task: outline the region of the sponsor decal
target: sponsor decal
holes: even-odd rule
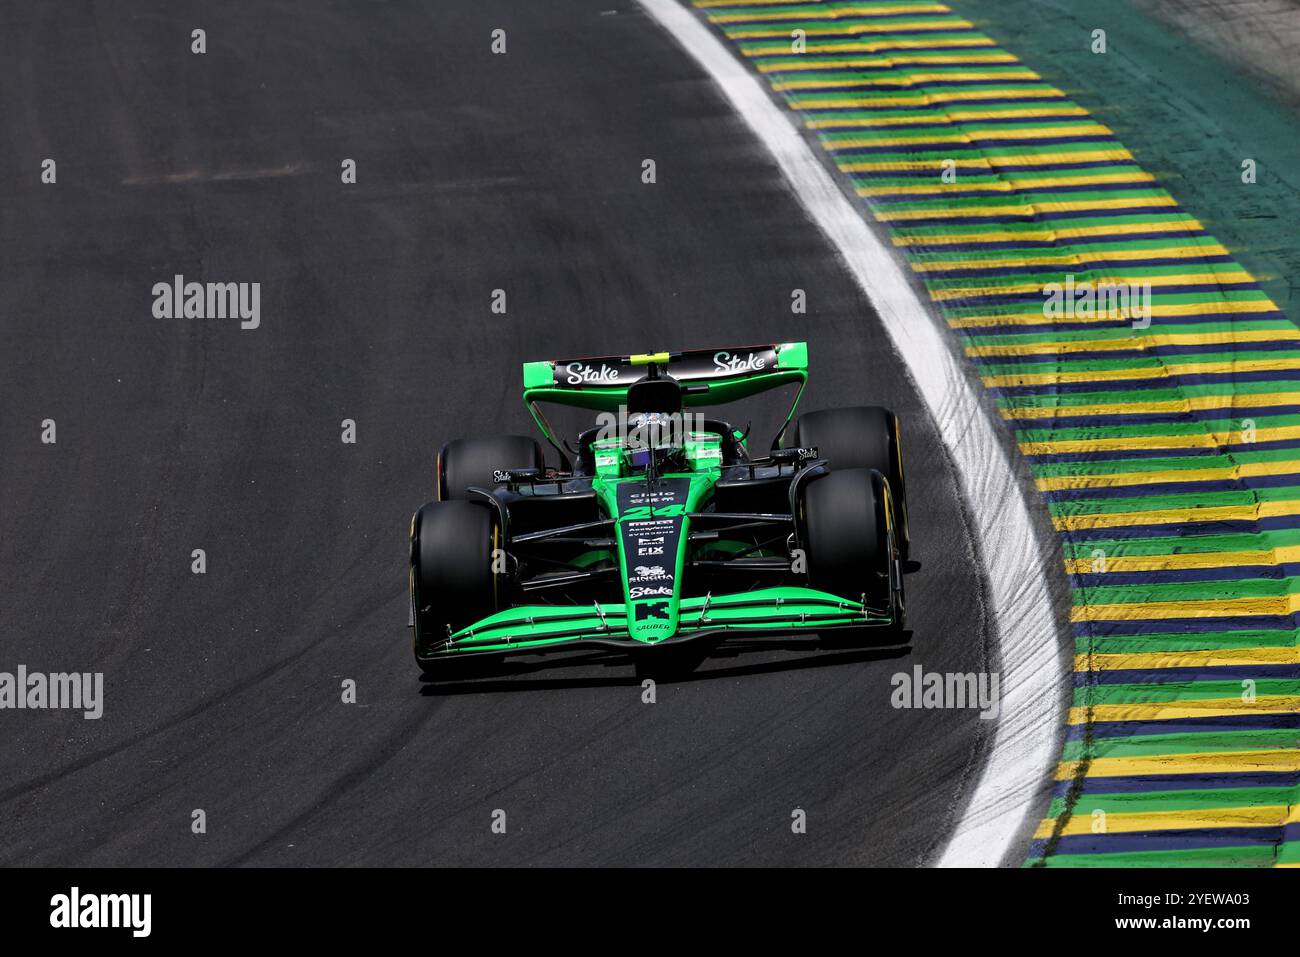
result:
[[[663,479],[652,486],[640,481],[626,481],[617,488],[617,498],[620,514],[627,515],[640,508],[643,516],[646,510],[663,509],[673,506],[684,506],[689,493],[690,479]]]
[[[643,586],[631,587],[629,590],[629,595],[632,600],[636,600],[647,597],[654,596],[671,596],[673,592],[672,585],[662,585],[660,586]]]
[[[674,491],[647,491],[643,489],[630,493],[626,498],[626,503],[629,508],[664,506],[678,504],[678,498]]]
[[[625,554],[631,559],[665,557],[671,538],[674,542],[678,524],[669,518],[664,520],[634,521],[626,523],[624,527]]]
[[[773,371],[777,368],[778,354],[775,348],[756,348],[743,350],[701,350],[685,352],[665,365],[660,364],[670,375],[682,381],[694,381]],[[646,366],[629,364],[623,357],[612,356],[573,360],[556,360],[553,380],[557,386],[574,387],[594,385],[612,386],[629,384],[643,378],[647,373]]]
[[[608,385],[617,384],[620,380],[620,369],[603,362],[597,367],[583,362],[571,362],[564,366],[564,384],[571,385]]]
[[[670,596],[674,593],[675,563],[683,523],[681,518],[656,519],[623,521],[621,528],[628,598],[632,601],[651,596]]]
[[[661,565],[647,565],[641,564],[633,567],[633,574],[628,577],[629,597],[633,600],[649,596],[662,595],[672,595],[674,576]],[[661,582],[661,585],[641,585],[645,582]]]
[[[651,619],[669,620],[669,601],[648,602],[635,607],[635,620],[639,622]]]
[[[743,356],[726,352],[716,352],[713,358],[714,366],[717,371],[726,375],[760,371],[767,367],[767,360],[765,356],[750,352]]]

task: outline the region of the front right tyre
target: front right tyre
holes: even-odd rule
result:
[[[905,562],[909,557],[910,545],[907,498],[901,447],[901,430],[897,416],[886,408],[873,406],[839,408],[805,413],[796,420],[791,438],[793,445],[817,449],[820,457],[826,459],[832,471],[851,469],[875,469],[884,475],[889,482],[894,513],[893,518],[900,553]]]
[[[892,514],[890,485],[880,472],[869,469],[846,469],[811,478],[801,490],[802,524],[810,586],[850,599],[863,601],[874,612],[893,616],[892,632],[900,632],[906,627],[900,551]]]

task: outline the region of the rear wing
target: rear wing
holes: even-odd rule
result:
[[[523,365],[524,400],[528,405],[541,401],[604,411],[615,411],[626,402],[627,387],[647,374],[651,365],[687,386],[682,399],[686,407],[729,403],[794,382],[802,388],[807,379],[807,343],[796,342],[715,349],[700,349],[681,352],[534,361]]]

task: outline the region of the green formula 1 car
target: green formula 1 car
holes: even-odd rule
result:
[[[903,566],[908,556],[907,508],[898,420],[880,407],[842,408],[793,416],[807,379],[807,347],[801,342],[739,348],[525,363],[523,400],[560,461],[548,468],[537,440],[519,435],[458,439],[443,446],[436,464],[437,498],[414,513],[410,531],[410,617],[417,663],[432,676],[457,659],[597,647],[643,652],[707,636],[876,628],[902,633],[904,618]],[[745,433],[692,409],[723,404],[781,386],[797,388],[790,410],[766,454],[751,455]],[[538,406],[545,401],[594,410],[597,421],[570,445],[561,442]]]

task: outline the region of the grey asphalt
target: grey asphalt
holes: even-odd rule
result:
[[[0,670],[104,672],[104,718],[94,722],[66,712],[0,711],[0,864],[121,865],[917,864],[932,859],[964,804],[991,728],[971,711],[906,711],[890,706],[891,676],[900,671],[981,671],[996,666],[979,565],[944,452],[872,311],[763,153],[693,62],[628,0],[204,4],[171,1],[6,5],[0,110],[9,138],[0,162]],[[905,421],[914,550],[924,567],[908,579],[913,643],[904,649],[821,647],[815,639],[720,651],[660,681],[649,705],[631,663],[606,657],[518,663],[462,686],[425,685],[411,658],[406,601],[407,520],[431,494],[434,450],[452,436],[530,429],[519,398],[523,359],[807,339],[813,372],[805,407],[889,403]],[[261,283],[261,328],[226,319],[155,319],[151,287],[180,273],[188,280]],[[775,415],[771,402],[755,405],[756,436]],[[490,314],[492,290],[506,289],[508,314]],[[190,53],[192,29],[206,29],[207,54]],[[339,182],[343,159],[356,159],[357,184]],[[494,28],[506,29],[507,54],[489,52]],[[40,182],[42,159],[57,160],[57,183]],[[791,314],[794,288],[807,291],[808,314]],[[191,573],[191,552],[206,550],[207,574]],[[57,443],[41,443],[42,420],[56,420]],[[641,183],[644,158],[656,160],[657,183]],[[340,441],[342,420],[356,421],[356,444]],[[807,812],[807,833],[791,832],[795,809]],[[206,812],[206,834],[191,833],[195,808]],[[506,812],[506,834],[490,830],[495,810]],[[356,681],[356,704],[341,700],[346,680]]]
[[[1206,55],[1231,63],[1234,69],[1253,78],[1294,110],[1300,109],[1300,4],[1297,0],[1134,0],[1138,7],[1168,24],[1179,34],[1201,48],[1203,61]]]

